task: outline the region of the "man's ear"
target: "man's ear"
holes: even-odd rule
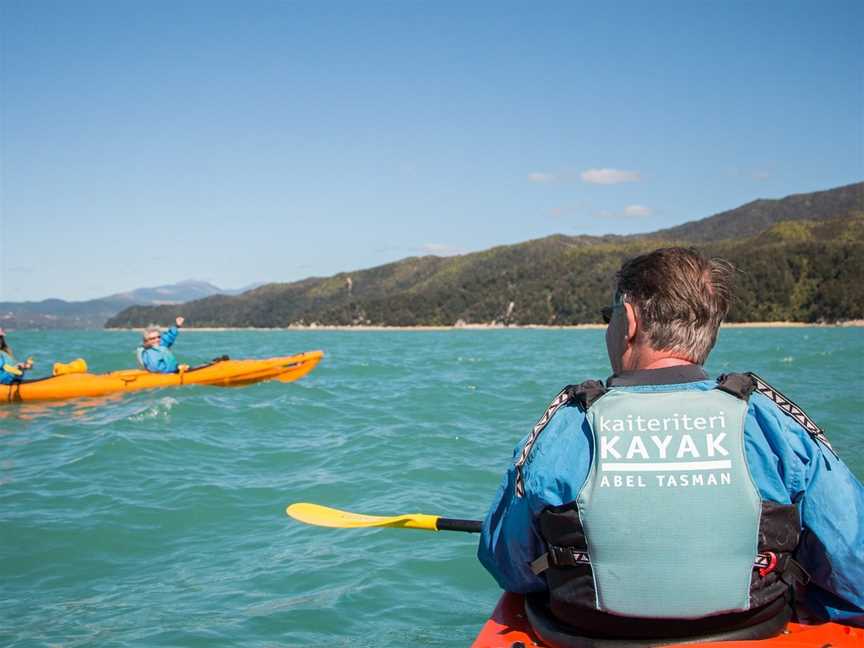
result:
[[[626,302],[623,304],[627,320],[627,341],[632,344],[635,343],[635,339],[638,331],[638,322],[636,312],[632,305]]]

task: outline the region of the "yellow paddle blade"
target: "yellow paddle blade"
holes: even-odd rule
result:
[[[10,364],[4,364],[2,368],[4,372],[17,376],[22,376],[23,372],[17,366]]]
[[[312,525],[335,528],[385,527],[408,528],[437,531],[437,521],[439,516],[420,514],[409,514],[387,517],[358,514],[310,503],[295,503],[286,508],[287,515],[301,522]]]

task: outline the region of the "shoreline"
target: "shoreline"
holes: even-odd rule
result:
[[[381,331],[442,331],[465,330],[529,330],[533,329],[546,330],[601,330],[606,328],[606,324],[550,325],[515,325],[467,324],[456,326],[392,326],[358,325],[354,326],[342,325],[294,325],[282,327],[183,327],[182,332],[257,331],[358,331],[370,332]],[[864,327],[864,320],[849,320],[843,322],[828,324],[777,321],[773,322],[746,322],[721,324],[721,329],[754,328],[841,328]],[[142,327],[132,327],[128,328],[107,328],[101,330],[110,331],[140,331]]]

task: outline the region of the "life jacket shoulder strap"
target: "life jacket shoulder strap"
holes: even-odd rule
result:
[[[593,403],[606,393],[607,389],[601,381],[593,380],[589,380],[577,385],[568,385],[565,389],[570,395],[570,401],[574,403],[583,413],[587,411]]]
[[[595,380],[591,380],[575,385],[568,385],[555,397],[533,428],[521,450],[515,464],[516,477],[515,484],[515,492],[517,497],[522,497],[524,493],[524,485],[523,468],[529,457],[534,446],[543,430],[554,415],[560,408],[570,403],[574,403],[584,412],[601,396],[607,391],[602,382]]]
[[[823,429],[819,426],[796,404],[790,399],[753,372],[747,372],[747,376],[753,380],[756,390],[768,398],[782,411],[802,426],[813,440],[822,444],[838,459],[840,459],[827,437]]]
[[[717,389],[725,392],[737,397],[746,402],[752,393],[756,388],[756,383],[750,374],[744,373],[730,373],[721,375],[717,379]]]

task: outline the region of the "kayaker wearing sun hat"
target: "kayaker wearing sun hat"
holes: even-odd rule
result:
[[[32,368],[33,364],[32,358],[28,358],[25,362],[17,362],[6,340],[5,331],[0,327],[0,384],[9,385],[22,380],[24,372]]]
[[[604,309],[607,349],[614,374],[605,383],[590,381],[563,389],[526,439],[522,439],[484,522],[478,557],[504,590],[529,594],[527,610],[541,637],[553,642],[559,630],[570,636],[641,639],[725,636],[730,639],[758,639],[780,633],[794,608],[801,617],[847,621],[864,613],[864,487],[835,454],[823,432],[802,410],[754,374],[730,374],[711,381],[702,368],[730,305],[732,266],[719,259],[708,260],[692,249],[667,248],[637,257],[621,266],[612,305]]]
[[[170,349],[179,335],[179,329],[185,321],[183,317],[177,317],[173,326],[163,333],[157,326],[149,326],[142,334],[142,345],[137,348],[136,353],[137,359],[140,366],[150,372],[157,373],[175,373],[179,371],[179,366],[173,353]]]

